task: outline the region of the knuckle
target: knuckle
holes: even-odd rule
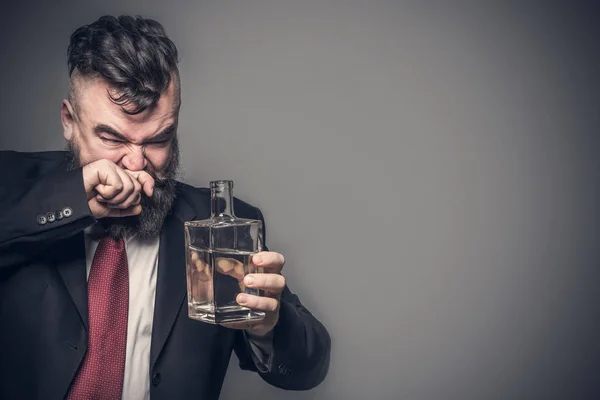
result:
[[[135,187],[134,186],[131,182],[127,182],[125,185],[124,191],[129,195],[130,194],[134,191]]]

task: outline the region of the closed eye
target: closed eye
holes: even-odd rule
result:
[[[172,139],[168,138],[170,139],[156,141],[152,141],[147,143],[147,145],[158,146],[163,146],[167,145],[170,141]]]
[[[106,143],[114,145],[117,145],[123,143],[123,141],[117,139],[113,139],[104,137],[101,137],[101,140]]]

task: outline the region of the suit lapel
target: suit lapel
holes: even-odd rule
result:
[[[178,199],[173,208],[173,213],[167,217],[161,233],[160,242],[155,304],[153,322],[151,352],[151,368],[153,368],[165,344],[182,305],[187,297],[186,287],[185,248],[184,222],[193,220],[197,213],[182,199]]]
[[[74,303],[83,324],[86,330],[88,329],[88,307],[87,294],[86,271],[86,261],[84,235],[81,233],[65,240],[59,251],[59,260],[57,260],[57,269]]]

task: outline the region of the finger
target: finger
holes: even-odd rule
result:
[[[100,202],[95,198],[92,198],[88,203],[89,208],[93,215],[97,218],[103,218],[107,216],[110,212],[110,210],[104,203]]]
[[[141,192],[137,191],[138,192],[134,191],[128,198],[121,203],[115,205],[119,208],[124,209],[129,208],[136,205],[139,205],[141,201]]]
[[[133,186],[133,190],[131,194],[124,200],[118,204],[118,208],[125,209],[135,205],[140,204],[141,200],[142,192],[141,193],[142,188],[141,184],[135,179],[131,178]]]
[[[107,204],[118,205],[123,202],[127,199],[133,194],[135,194],[135,179],[133,178],[123,170],[119,168],[115,168],[117,173],[121,179],[123,185],[122,190],[107,201]],[[141,186],[138,184],[139,189],[141,190]],[[125,207],[119,207],[122,208],[127,208]]]
[[[95,198],[94,198],[89,201],[88,205],[94,216],[98,218],[111,217],[122,217],[127,216],[136,215],[140,214],[142,209],[141,205],[138,205],[125,209],[110,208],[107,204],[100,202]]]
[[[259,252],[254,255],[252,259],[253,263],[258,266],[265,268],[268,272],[279,273],[282,269],[285,262],[285,258],[282,254],[275,252]]]
[[[229,258],[222,257],[218,257],[215,262],[217,269],[217,271],[221,273],[222,274],[229,275],[231,271],[235,268],[235,264],[236,260]]]
[[[98,172],[98,179],[99,183],[94,187],[95,192],[97,192],[102,198],[106,200],[111,199],[123,190],[123,182],[121,177],[117,171],[118,167],[108,167]]]
[[[127,171],[130,175],[138,181],[141,185],[145,194],[150,198],[153,194],[155,182],[151,175],[145,171]]]
[[[251,309],[263,311],[268,312],[276,312],[279,306],[279,302],[277,299],[269,297],[257,296],[243,293],[237,294],[236,300],[238,304],[242,305]]]
[[[99,202],[105,204],[109,207],[118,208],[127,208],[130,206],[136,205],[141,203],[141,192],[135,190],[127,199],[122,202],[117,204],[110,199],[106,199],[99,194],[96,195],[95,199]],[[119,207],[114,207],[117,206]]]
[[[193,276],[199,281],[203,282],[207,282],[211,280],[212,278],[212,273],[210,268],[201,265],[201,267],[198,267],[199,263],[198,260],[196,266],[197,270],[193,271]],[[208,290],[210,291],[208,292],[212,294],[212,291]],[[203,269],[198,269],[198,268],[202,268]]]
[[[260,289],[274,293],[281,293],[285,286],[286,282],[285,277],[279,274],[267,273],[262,273],[260,274],[248,274],[244,279],[244,283],[247,287]]]
[[[235,265],[234,269],[231,273],[231,276],[241,282],[243,280],[245,272],[245,267],[243,263],[238,261]]]
[[[236,259],[230,258],[219,257],[216,261],[216,267],[218,272],[222,274],[231,276],[239,281],[242,281],[244,277],[244,264]]]

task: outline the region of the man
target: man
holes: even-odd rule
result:
[[[290,291],[281,272],[284,261],[282,254],[265,250],[252,258],[266,273],[247,275],[244,285],[265,290],[265,297],[240,294],[236,300],[247,307],[266,312],[266,318],[258,322],[213,325],[192,320],[187,315],[183,222],[209,217],[209,192],[176,181],[178,166],[177,126],[180,103],[180,85],[176,48],[157,21],[125,16],[104,18],[74,31],[68,50],[70,84],[68,100],[62,101],[61,118],[68,151],[35,153],[1,152],[0,219],[0,399],[218,399],[232,351],[238,356],[240,368],[257,372],[266,382],[283,389],[307,390],[321,383],[328,371],[330,347],[330,335]],[[236,199],[235,209],[238,216],[263,220],[259,209]]]

